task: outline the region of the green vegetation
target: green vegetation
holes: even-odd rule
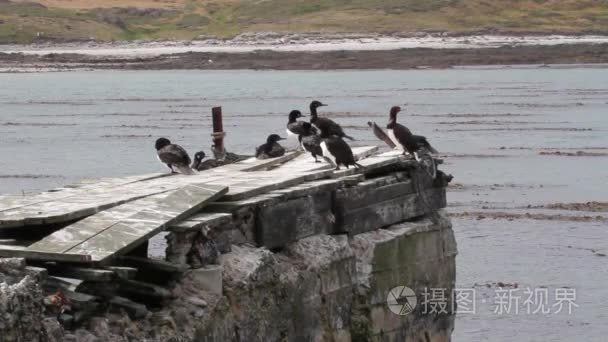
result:
[[[33,2],[0,0],[0,43],[26,43],[44,40],[85,40],[94,39],[100,41],[145,39],[192,39],[202,35],[215,35],[221,37],[230,37],[245,31],[259,31],[302,32],[311,31],[334,32],[390,32],[428,30],[442,30],[454,32],[470,32],[488,29],[503,31],[549,33],[553,32],[574,33],[589,31],[608,31],[608,2],[600,0],[198,0],[177,0],[164,2],[157,0],[129,0],[116,2],[125,7],[99,8],[86,7],[88,2],[76,0],[60,0]]]

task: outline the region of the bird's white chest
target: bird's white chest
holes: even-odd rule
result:
[[[329,158],[335,162],[336,160],[335,156],[330,152],[325,141],[322,141],[320,144],[323,154],[324,157],[328,157]]]
[[[289,138],[290,137],[296,137],[297,139],[298,135],[294,133],[288,128],[287,127],[286,132]]]
[[[396,147],[404,151],[405,151],[405,149],[403,145],[402,145],[396,137],[393,129],[387,129],[387,133],[392,142],[396,145]]]

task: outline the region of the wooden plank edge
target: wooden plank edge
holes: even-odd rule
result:
[[[280,157],[275,158],[267,159],[262,163],[248,167],[240,169],[240,171],[246,172],[259,171],[264,170],[268,168],[275,167],[294,159],[299,156],[305,152],[299,151],[292,151],[294,152],[289,152],[284,155]],[[237,164],[239,163],[234,163]]]
[[[0,257],[17,257],[34,260],[51,261],[77,262],[81,263],[85,263],[92,262],[92,258],[91,255],[68,253],[51,253],[32,251],[25,250],[16,248],[14,249],[8,247],[17,247],[15,246],[2,246],[0,249]]]
[[[148,240],[152,237],[160,232],[165,230],[172,225],[198,212],[208,204],[216,201],[226,195],[229,191],[229,187],[216,187],[218,191],[204,201],[181,213],[169,221],[165,222],[160,229],[153,230],[137,239],[130,247],[127,247],[111,255],[105,257],[99,260],[92,260],[104,264],[105,264],[119,256],[127,253],[141,244],[141,242]]]

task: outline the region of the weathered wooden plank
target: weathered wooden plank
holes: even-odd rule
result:
[[[11,244],[2,244],[1,246],[0,244],[0,249],[3,249],[8,251],[13,250],[18,251],[22,251],[26,249],[28,247],[24,246],[17,245]]]
[[[185,215],[182,209],[186,209],[187,214],[226,192],[226,188],[204,185],[192,185],[186,188],[149,197],[125,204],[121,206],[104,211],[75,223],[50,235],[38,242],[28,247],[28,251],[51,253],[81,253],[69,251],[95,237],[99,243],[105,240],[106,246],[112,250],[125,248],[133,243],[133,234],[140,236],[145,232],[142,230],[139,235],[137,229],[133,232],[133,227],[144,229],[148,235],[155,229],[160,230],[169,222]],[[117,232],[115,236],[102,235],[102,232],[112,229]],[[80,247],[82,254],[90,254],[92,251]],[[193,201],[200,201],[201,203],[192,204]],[[193,188],[196,193],[191,193]]]
[[[235,201],[259,195],[271,191],[299,184],[303,182],[317,179],[330,177],[332,173],[332,170],[327,170],[305,173],[296,172],[290,173],[286,173],[278,169],[265,172],[267,174],[264,179],[255,186],[252,187],[246,186],[252,182],[248,182],[238,183],[231,187],[231,191],[225,196],[221,198],[221,201]]]
[[[404,165],[411,164],[413,165],[417,162],[409,160],[407,157],[401,156],[393,156],[394,152],[391,151],[390,154],[382,154],[370,157],[362,160],[357,163],[364,167],[360,168],[356,168],[352,167],[348,169],[340,168],[342,169],[334,172],[334,177],[343,177],[354,174],[359,173],[369,173],[378,169],[381,169],[390,165],[399,164]]]
[[[119,291],[128,294],[133,295],[140,298],[144,298],[148,297],[158,299],[168,299],[173,297],[171,291],[164,287],[149,283],[131,280],[121,280]]]
[[[230,223],[232,219],[232,214],[228,213],[214,212],[202,212],[204,213],[197,214],[185,220],[171,226],[168,230],[175,232],[184,232],[198,230],[204,226],[217,226]]]
[[[8,239],[0,239],[0,245],[21,246],[27,246],[33,243],[34,242],[26,240]]]
[[[86,254],[66,253],[60,254],[54,253],[50,253],[34,251],[29,251],[21,246],[2,246],[0,249],[0,257],[17,257],[34,260],[49,260],[69,262],[91,262],[92,259],[90,255]]]
[[[63,277],[49,276],[45,282],[44,286],[52,290],[59,289],[66,291],[77,291],[78,287],[84,282],[79,279],[67,278]]]
[[[88,239],[69,249],[66,253],[89,253],[94,261],[103,261],[113,256],[125,253],[158,232],[200,210],[205,204],[213,201],[224,195],[229,189],[225,187],[219,187],[202,184],[203,185],[189,185],[158,199],[151,198],[143,199],[146,208],[136,208],[133,215],[120,221],[104,230],[93,235]],[[136,203],[127,204],[135,207]]]
[[[107,188],[100,186],[95,187],[92,185],[83,190],[66,191],[60,198],[50,199],[15,209],[11,209],[0,212],[0,228],[12,228],[27,225],[40,225],[71,221],[88,216],[115,206],[146,197],[177,189],[189,184],[204,183],[209,177],[203,173],[193,176],[180,175],[168,177],[154,178],[143,181],[129,183],[124,185]],[[47,193],[39,196],[46,197],[51,196]]]
[[[319,163],[315,162],[309,153],[299,156],[293,160],[284,164],[278,168],[284,172],[288,173],[296,171],[302,173],[321,170],[330,170],[334,168],[322,158],[319,158]],[[356,147],[352,149],[356,159],[362,160],[372,155],[377,152],[378,148],[377,146],[364,146],[362,147]]]
[[[113,178],[106,178],[94,180],[83,181],[67,188],[55,189],[34,195],[20,196],[0,196],[0,212],[39,204],[51,201],[56,202],[75,195],[84,195],[88,191],[100,188],[107,189],[123,186],[129,184],[150,180],[167,176],[167,174],[154,173],[154,174],[136,175],[132,176]]]
[[[47,263],[42,266],[48,270],[49,274],[55,276],[79,279],[87,281],[106,282],[112,281],[115,277],[114,271],[90,268],[78,267],[57,264]]]
[[[107,266],[105,268],[111,271],[118,277],[122,279],[131,279],[135,277],[138,271],[137,269],[132,267],[116,266]]]
[[[171,273],[181,273],[187,270],[189,268],[184,265],[174,264],[166,261],[127,256],[119,257],[120,262],[125,265],[135,268],[139,270],[149,271],[153,271]]]
[[[95,302],[99,299],[98,297],[91,295],[79,292],[69,291],[71,290],[62,291],[69,300],[73,310],[85,310],[90,312],[97,306]]]
[[[262,160],[258,160],[257,158],[250,158],[246,160],[233,164],[235,167],[239,167],[238,170],[246,172],[256,171],[260,171],[268,169],[277,166],[293,159],[304,153],[299,151],[294,151],[285,153],[284,155],[280,157]]]
[[[29,275],[35,278],[40,282],[43,283],[46,279],[48,277],[48,273],[47,269],[40,267],[30,266],[26,266],[25,270],[27,275]]]

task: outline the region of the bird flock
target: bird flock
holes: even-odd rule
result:
[[[316,162],[321,162],[318,158],[322,158],[335,166],[335,170],[339,170],[341,165],[349,169],[349,166],[362,167],[356,161],[351,148],[344,139],[355,140],[352,136],[347,135],[339,124],[326,117],[318,116],[318,108],[326,106],[323,102],[315,100],[310,103],[310,121],[297,120],[305,116],[298,110],[293,110],[288,114],[287,135],[298,139],[299,148],[310,154]],[[404,125],[397,123],[397,115],[402,109],[398,106],[394,106],[390,109],[387,127],[387,135],[371,121],[367,123],[374,129],[374,133],[391,147],[401,150],[404,155],[411,155],[415,160],[420,162],[419,153],[438,153],[429,143],[425,136],[415,135]],[[201,171],[210,167],[201,161],[205,158],[205,152],[196,152],[193,163],[185,149],[165,138],[159,138],[155,143],[158,159],[170,169],[172,173],[194,174],[194,170]],[[275,158],[284,155],[286,151],[278,142],[286,139],[276,134],[270,134],[265,143],[256,148],[255,157],[259,159]],[[243,156],[227,153],[232,162],[242,160]],[[213,162],[211,167],[216,166]]]

